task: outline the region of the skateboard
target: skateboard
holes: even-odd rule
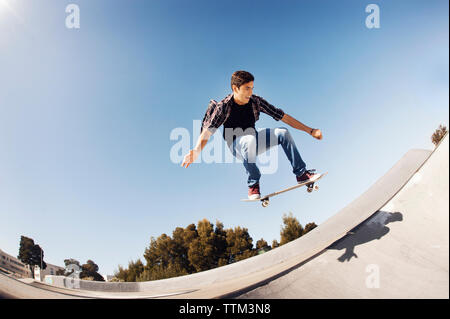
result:
[[[318,177],[313,181],[307,181],[287,188],[261,197],[257,199],[241,199],[241,201],[248,202],[252,202],[259,201],[261,202],[263,207],[267,207],[269,204],[269,198],[285,192],[301,187],[306,185],[307,187],[307,192],[310,193],[314,190],[318,190],[319,189],[318,185],[314,184],[329,172],[327,172],[322,174],[318,174]]]

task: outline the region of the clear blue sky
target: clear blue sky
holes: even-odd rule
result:
[[[362,193],[400,159],[411,148],[434,148],[429,138],[440,123],[448,126],[449,48],[448,1],[242,1],[95,0],[50,1],[0,0],[0,249],[17,256],[20,236],[25,234],[43,247],[47,262],[62,265],[65,258],[74,258],[83,263],[92,258],[99,266],[101,273],[112,274],[119,264],[126,266],[130,260],[141,258],[151,238],[206,218],[212,222],[219,220],[227,227],[246,226],[253,239],[279,240],[283,214],[292,212],[303,225],[313,221],[320,224]],[[255,75],[254,92],[302,122],[323,131],[323,141],[317,141],[301,131],[290,130],[309,168],[330,172],[320,184],[321,190],[310,195],[303,188],[275,197],[268,208],[239,201],[247,195],[246,176],[241,164],[193,164],[186,170],[170,160],[170,151],[176,142],[169,138],[174,128],[187,128],[192,135],[193,120],[201,120],[210,99],[220,100],[228,94],[231,74],[241,68]],[[261,192],[266,193],[291,185],[295,180],[284,154],[280,151],[278,172],[261,177]],[[380,29],[367,29],[365,6],[374,2],[380,6]],[[66,29],[66,5],[76,3],[80,9],[80,29]],[[262,114],[257,127],[276,127],[284,124]]]

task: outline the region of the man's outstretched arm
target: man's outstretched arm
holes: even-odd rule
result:
[[[285,113],[281,119],[281,121],[282,121],[287,124],[294,128],[305,132],[317,139],[320,140],[322,139],[322,133],[320,129],[317,129],[311,128],[305,125],[289,115]]]
[[[212,135],[213,133],[209,130],[211,129],[204,129],[198,138],[196,146],[186,154],[182,163],[181,166],[186,168],[195,161],[207,143],[209,139]]]

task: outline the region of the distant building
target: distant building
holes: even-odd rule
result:
[[[45,264],[47,265],[46,269],[42,270],[41,270],[39,266],[35,266],[35,280],[42,281],[46,280],[45,279],[45,276],[50,275],[56,275],[56,272],[59,270],[64,270],[65,268],[47,263]]]
[[[0,250],[0,271],[1,271],[19,278],[32,278],[32,274],[29,266],[22,263],[19,259],[12,256]],[[43,282],[46,275],[56,275],[56,271],[61,269],[64,270],[64,268],[47,263],[47,268],[44,270],[40,270],[39,266],[35,266],[34,273],[35,271],[35,279]]]
[[[0,249],[0,270],[8,274],[10,274],[16,277],[23,278],[31,278],[32,275],[29,266],[28,266],[24,264],[17,258],[10,255],[6,253]]]

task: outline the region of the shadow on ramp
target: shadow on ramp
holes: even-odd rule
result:
[[[390,232],[390,228],[385,225],[387,225],[394,222],[403,221],[403,215],[399,212],[391,213],[383,211],[378,211],[366,221],[351,230],[348,235],[347,235],[340,240],[328,247],[329,250],[345,250],[344,254],[337,259],[341,262],[350,261],[352,257],[359,258],[355,252],[355,247],[375,240],[379,240]]]

